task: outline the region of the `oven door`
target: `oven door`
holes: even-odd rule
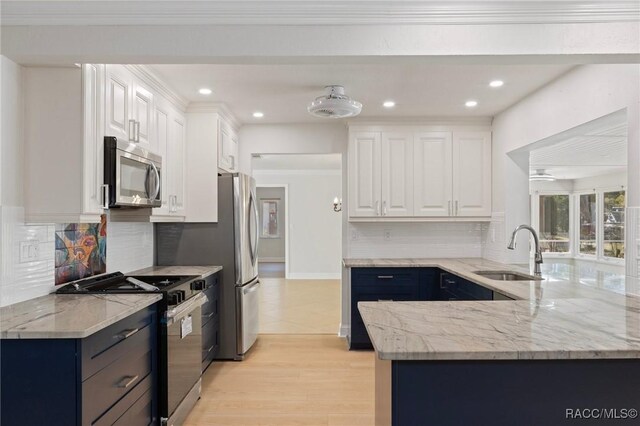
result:
[[[115,195],[114,206],[143,207],[157,207],[161,206],[161,171],[162,167],[161,162],[149,157],[138,155],[134,152],[120,149],[116,149],[115,156]]]
[[[161,416],[171,417],[191,390],[198,382],[201,376],[202,356],[202,330],[201,307],[207,299],[203,292],[195,296],[167,312],[166,324],[167,354],[166,378],[167,406],[167,413],[161,413]],[[161,388],[161,392],[166,391]]]

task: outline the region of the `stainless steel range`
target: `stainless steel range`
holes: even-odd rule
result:
[[[203,292],[205,282],[197,276],[126,276],[120,272],[115,272],[96,276],[70,283],[59,289],[56,293],[92,294],[158,292],[164,295],[159,307],[160,320],[158,368],[159,372],[159,414],[163,425],[180,425],[200,396],[201,386],[202,346],[201,323],[201,307],[207,300]]]

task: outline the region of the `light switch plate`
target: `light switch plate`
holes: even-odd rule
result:
[[[20,247],[19,262],[21,263],[34,261],[39,259],[39,240],[27,240],[20,242]]]
[[[390,241],[391,239],[391,230],[387,229],[388,230],[384,230],[384,240],[386,241]]]

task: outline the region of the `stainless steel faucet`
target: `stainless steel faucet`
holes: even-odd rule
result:
[[[540,249],[539,239],[537,233],[530,225],[522,224],[516,228],[513,232],[509,243],[507,249],[514,250],[516,246],[516,236],[519,230],[525,229],[529,231],[533,235],[535,247],[534,266],[534,274],[541,277],[541,269],[540,265],[544,262],[543,261],[542,253]]]

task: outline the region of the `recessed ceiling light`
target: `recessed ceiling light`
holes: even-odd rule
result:
[[[465,102],[465,106],[469,108],[472,108],[477,106],[478,102],[474,100],[470,100]]]
[[[200,90],[199,88],[199,93],[203,95],[208,95],[212,94],[212,90],[208,88],[201,88]]]
[[[504,82],[501,80],[494,80],[489,83],[490,87],[495,88],[496,88],[500,87],[504,85]]]
[[[385,108],[391,108],[395,106],[395,102],[390,100],[388,100],[384,102],[383,105]]]
[[[264,117],[264,113],[257,111],[252,114],[254,118],[262,118]]]

